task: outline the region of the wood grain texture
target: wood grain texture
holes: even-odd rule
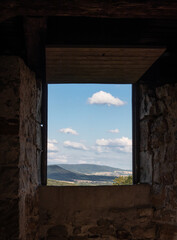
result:
[[[153,49],[145,48],[85,48],[66,48],[52,47],[46,49],[46,62],[47,82],[50,83],[135,83],[162,54],[166,49],[160,48]]]
[[[68,1],[64,0],[38,0],[34,1],[28,0],[0,0],[0,21],[4,20],[8,18],[20,15],[27,16],[86,16],[91,17],[126,18],[164,18],[177,19],[177,0],[158,0],[154,1],[150,0],[112,0],[104,0],[106,1],[98,0],[72,0]]]

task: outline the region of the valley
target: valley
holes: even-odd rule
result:
[[[48,170],[48,183],[46,183],[50,186],[87,186],[108,185],[113,185],[113,183],[114,179],[120,176],[127,176],[132,175],[132,171],[130,170],[126,170],[118,168],[115,168],[107,166],[91,164],[62,164],[58,165],[48,165],[47,172]]]

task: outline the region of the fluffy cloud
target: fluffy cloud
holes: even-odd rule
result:
[[[84,144],[76,142],[66,141],[64,143],[64,147],[75,149],[80,150],[85,150],[85,151],[89,149],[84,145]]]
[[[109,93],[103,91],[99,91],[99,92],[93,94],[92,97],[88,98],[88,103],[91,104],[102,104],[110,106],[110,105],[119,106],[123,105],[126,103],[124,102],[118,98],[117,98],[113,96]]]
[[[56,155],[58,156],[55,155],[51,156],[53,155],[49,155],[48,158],[48,164],[54,164],[67,163],[68,161],[66,156],[64,155]]]
[[[101,138],[103,139],[97,139],[96,142],[97,146],[102,147],[106,149],[110,149],[118,151],[125,152],[129,153],[132,152],[132,140],[126,137],[122,137],[122,138],[111,139],[107,139]]]
[[[60,129],[60,132],[67,134],[78,135],[77,131],[74,130],[70,128],[64,128]]]
[[[57,140],[53,139],[48,139],[48,155],[47,153],[48,160],[48,164],[55,164],[64,163],[68,162],[67,158],[68,157],[64,155],[60,155],[59,152],[58,144]]]
[[[55,139],[48,139],[48,143],[58,144],[57,143],[59,142]]]
[[[114,133],[119,133],[119,129],[112,129],[114,130],[109,130],[109,132]]]
[[[58,143],[57,140],[53,139],[48,139],[48,152],[57,152],[58,151],[58,147],[55,145]]]
[[[100,146],[93,146],[92,149],[97,153],[107,153],[110,151],[104,147]]]

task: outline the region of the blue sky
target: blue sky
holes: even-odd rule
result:
[[[132,155],[131,148],[132,142],[132,122],[131,89],[131,85],[105,84],[50,84],[48,87],[48,164],[73,163],[86,163],[106,165],[126,169],[132,169]]]

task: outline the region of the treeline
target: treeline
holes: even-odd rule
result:
[[[132,185],[133,183],[132,179],[132,175],[128,175],[130,176],[119,176],[119,177],[114,179],[113,181],[113,185]]]

